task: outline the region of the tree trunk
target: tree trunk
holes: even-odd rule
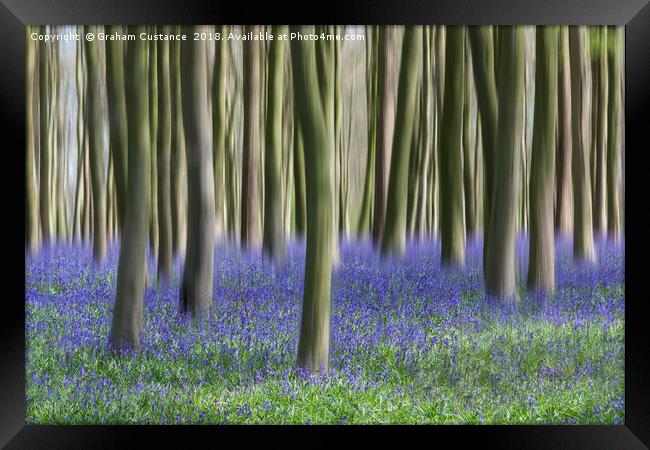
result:
[[[498,108],[499,114],[496,147],[500,150],[493,155],[494,171],[491,198],[488,212],[490,216],[485,252],[484,268],[486,293],[502,301],[511,301],[515,296],[515,220],[516,216],[515,189],[519,153],[516,149],[518,141],[517,132],[521,125],[522,116],[524,36],[524,29],[520,26],[500,26],[498,30],[499,53],[498,58],[499,69],[498,86]],[[489,133],[487,127],[483,127],[484,135]]]
[[[215,209],[211,132],[211,125],[209,121],[207,98],[207,78],[205,41],[183,41],[181,55],[182,108],[185,127],[188,192],[188,219],[187,250],[180,294],[180,309],[182,313],[188,313],[197,318],[203,317],[207,314],[212,303],[214,266],[214,207]],[[194,29],[201,32],[201,27],[187,27],[186,34],[191,35]]]
[[[408,168],[413,134],[412,125],[414,120],[417,103],[417,80],[420,69],[422,50],[422,26],[407,26],[405,28],[400,68],[396,115],[396,120],[393,139],[387,203],[387,210],[381,248],[384,254],[392,252],[403,253],[405,245]]]
[[[471,123],[471,112],[472,98],[474,94],[470,70],[471,61],[469,43],[469,37],[465,33],[465,56],[464,81],[465,87],[463,101],[463,137],[462,144],[463,166],[463,183],[465,206],[465,227],[467,236],[471,236],[475,234],[477,229],[476,222],[476,203],[475,192],[473,184],[476,178],[476,166],[475,162],[476,158],[475,154],[476,150],[472,144],[471,137],[472,127],[476,128],[476,123]],[[473,138],[478,141],[478,134]]]
[[[158,227],[159,234],[158,245],[158,271],[159,277],[164,283],[171,277],[173,252],[172,231],[171,195],[171,99],[169,54],[170,54],[169,41],[158,41],[158,69],[158,108],[157,169],[157,174]],[[171,34],[170,28],[165,26],[161,29],[163,34]]]
[[[144,297],[146,261],[146,247],[149,225],[150,178],[149,95],[149,73],[147,61],[148,41],[137,40],[128,47],[126,68],[127,94],[130,100],[127,107],[128,133],[128,169],[127,198],[122,241],[119,258],[116,297],[110,336],[110,341],[114,349],[118,350],[126,348],[137,351],[140,347],[144,318]],[[137,27],[129,32],[144,32],[145,27]]]
[[[445,90],[443,102],[439,155],[440,173],[440,198],[441,263],[444,266],[464,267],[465,261],[465,234],[463,184],[462,133],[464,85],[464,54],[465,28],[461,26],[447,26],[446,31],[446,45]]]
[[[498,104],[495,71],[494,38],[496,34],[491,26],[470,26],[468,30],[472,53],[472,62],[477,98],[478,110],[480,117],[483,157],[484,177],[483,202],[483,228],[484,242],[483,263],[485,272],[487,253],[485,249],[489,238],[490,226],[491,197],[494,189],[494,160],[496,152],[496,140],[499,108]]]
[[[88,108],[90,173],[93,201],[93,255],[96,262],[102,262],[106,255],[106,204],[104,172],[104,157],[102,131],[102,114],[100,100],[102,86],[99,70],[99,51],[97,42],[85,40],[86,49],[88,80]],[[91,31],[96,34],[99,30],[97,26],[87,26],[85,32]]]
[[[378,55],[379,26],[366,26],[366,86],[367,108],[367,124],[368,128],[367,143],[366,171],[364,181],[364,185],[361,208],[357,228],[357,233],[362,236],[369,231],[373,220],[373,212],[372,210],[374,194],[374,179],[376,167],[376,150],[377,144],[376,140],[377,116]]]
[[[244,63],[244,130],[241,207],[241,243],[243,247],[257,247],[261,242],[260,191],[259,181],[260,149],[260,100],[261,94],[260,41],[250,40],[243,43]],[[245,26],[245,33],[257,33],[259,29],[255,26]]]
[[[38,121],[35,99],[37,74],[37,49],[38,41],[31,40],[30,35],[36,28],[29,25],[26,29],[27,65],[25,90],[26,94],[26,185],[25,229],[26,247],[27,252],[35,252],[39,246],[38,200],[36,164],[36,128]]]
[[[301,124],[299,116],[295,112],[298,108],[294,107],[294,133],[293,150],[294,152],[293,165],[296,211],[295,209],[296,221],[296,235],[303,237],[306,229],[307,211],[306,213],[305,180],[305,166],[303,136],[301,129]]]
[[[560,140],[556,157],[557,165],[556,173],[557,177],[556,217],[556,230],[563,235],[568,235],[573,227],[573,209],[571,163],[572,152],[571,131],[571,89],[568,26],[561,26],[560,33],[559,84],[559,118],[558,122]]]
[[[180,41],[173,41],[171,45],[171,78],[172,100],[171,165],[170,169],[171,185],[172,241],[172,250],[173,256],[182,255],[185,245],[184,225],[186,217],[183,205],[182,172],[185,159],[185,141],[181,101],[180,56]]]
[[[620,219],[619,178],[618,167],[622,133],[620,132],[621,122],[621,58],[623,38],[622,29],[616,26],[610,26],[608,31],[609,35],[608,41],[611,47],[608,64],[609,70],[609,99],[607,161],[607,215],[608,235],[613,238],[618,238],[620,234]]]
[[[270,257],[281,260],[285,257],[285,234],[283,225],[282,186],[282,106],[284,83],[284,53],[285,41],[275,39],[269,43],[270,47],[268,61],[269,59],[268,89],[265,135],[266,139],[265,148],[265,159],[264,163],[265,173],[264,181],[265,185],[263,245],[265,251]],[[286,27],[274,26],[271,33],[276,36],[287,33]]]
[[[540,289],[545,292],[552,292],[555,286],[554,267],[554,241],[553,208],[555,148],[555,127],[558,103],[557,88],[558,81],[557,70],[558,26],[536,26],[536,60],[533,136],[531,162],[530,197],[530,243],[528,277],[527,281],[529,289]]]
[[[608,79],[607,56],[607,27],[603,26],[599,28],[598,74],[598,111],[596,131],[596,178],[594,186],[595,190],[593,218],[594,222],[594,230],[597,235],[604,235],[607,230],[607,187],[606,168],[608,141],[607,129],[608,117],[608,87],[609,83]]]
[[[591,262],[595,261],[595,255],[593,238],[591,190],[589,163],[589,143],[587,138],[589,126],[589,106],[587,70],[587,57],[585,49],[585,43],[586,31],[584,26],[572,26],[569,31],[570,51],[571,95],[571,112],[573,136],[572,145],[572,173],[573,183],[574,217],[573,250],[575,259]]]
[[[225,163],[225,147],[226,113],[225,109],[226,93],[226,76],[227,62],[228,42],[224,39],[215,43],[215,59],[214,63],[212,92],[213,146],[214,174],[215,212],[215,232],[218,239],[225,234],[226,229],[225,216],[225,171],[224,167]],[[227,30],[225,25],[218,28],[221,36],[225,36]]]
[[[49,74],[48,43],[39,42],[39,118],[40,132],[39,137],[40,141],[39,148],[39,204],[41,236],[43,245],[48,246],[50,242],[52,232],[50,210],[50,175],[49,154],[51,150],[48,142],[49,128],[49,105],[48,78]],[[46,26],[41,26],[41,33],[46,35]]]
[[[315,44],[311,41],[302,42],[291,41],[294,89],[297,101],[297,115],[301,117],[301,127],[304,137],[306,184],[308,203],[306,265],[305,270],[304,293],[297,362],[299,367],[312,372],[327,371],[329,350],[330,300],[334,228],[331,154],[332,149],[329,144],[326,129],[327,122],[320,96],[316,63]],[[312,31],[303,29],[304,34]]]
[[[158,144],[158,72],[157,68],[158,64],[158,50],[157,45],[149,45],[149,60],[150,92],[149,96],[150,104],[150,128],[151,150],[151,162],[150,166],[151,174],[150,179],[152,184],[151,188],[149,241],[150,243],[150,254],[156,258],[159,250],[158,198],[157,152]],[[156,32],[155,27],[151,27],[150,33]]]
[[[395,90],[396,86],[395,77],[395,28],[391,26],[381,26],[378,46],[379,46],[378,72],[377,113],[376,135],[374,139],[376,144],[374,186],[373,239],[376,244],[381,243],[385,221],[387,195],[391,156],[391,147],[395,122]]]
[[[110,137],[110,146],[114,161],[115,186],[117,197],[117,213],[120,225],[124,220],[127,185],[127,147],[128,137],[126,125],[126,105],[124,71],[124,49],[123,42],[118,40],[108,40],[106,46],[106,81],[108,92],[107,98],[108,102]],[[107,34],[122,33],[122,26],[107,26]]]

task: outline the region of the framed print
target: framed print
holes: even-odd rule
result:
[[[3,345],[1,443],[9,448],[113,446],[136,433],[170,446],[171,439],[216,438],[291,433],[329,435],[362,432],[381,439],[388,434],[422,433],[501,448],[648,448],[648,354],[642,259],[643,194],[640,156],[648,144],[644,115],[648,109],[650,7],[644,1],[600,2],[587,7],[578,3],[474,2],[368,2],[323,6],[322,13],[287,11],[279,5],[151,2],[145,3],[6,2],[2,9],[2,108],[8,142],[7,182],[8,222],[24,231],[24,244],[9,238]]]

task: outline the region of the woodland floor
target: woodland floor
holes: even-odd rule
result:
[[[624,419],[624,243],[597,243],[598,264],[580,267],[572,261],[570,242],[556,242],[556,293],[546,297],[527,294],[524,289],[527,263],[527,241],[522,236],[517,243],[518,301],[510,306],[488,305],[483,296],[480,241],[468,242],[466,271],[452,272],[439,268],[439,243],[410,243],[403,261],[383,261],[368,242],[340,244],[340,262],[333,275],[330,361],[330,372],[314,378],[294,369],[301,309],[305,244],[291,243],[285,264],[273,266],[256,253],[239,253],[234,247],[220,246],[215,253],[214,305],[210,317],[201,323],[189,323],[177,313],[178,275],[164,288],[148,287],[145,296],[145,326],[140,354],[112,355],[108,343],[117,267],[117,246],[113,246],[104,265],[93,268],[90,248],[59,246],[26,262],[27,423],[98,423],[349,423],[622,424]],[[157,284],[153,261],[148,264],[152,287]]]

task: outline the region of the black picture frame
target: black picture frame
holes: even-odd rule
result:
[[[646,200],[643,188],[644,151],[650,148],[647,123],[650,100],[650,3],[646,0],[595,0],[588,2],[577,0],[449,0],[430,2],[420,0],[328,1],[318,5],[283,5],[277,2],[253,3],[211,1],[125,0],[3,0],[0,11],[0,103],[3,143],[4,169],[2,178],[6,216],[2,222],[10,227],[4,236],[3,292],[0,335],[0,445],[9,448],[77,448],[126,446],[137,433],[149,444],[159,441],[164,449],[173,446],[173,440],[200,437],[217,446],[236,434],[245,438],[257,437],[263,432],[281,434],[298,443],[297,433],[316,433],[320,444],[337,442],[340,435],[361,431],[383,441],[389,432],[415,443],[413,433],[431,435],[423,436],[431,446],[450,438],[456,445],[471,441],[483,447],[510,448],[545,448],[633,449],[650,447],[650,403],[648,301],[643,289],[645,266],[642,257],[647,247],[643,245],[648,226],[644,216]],[[617,426],[502,426],[330,427],[106,426],[37,426],[25,424],[25,363],[24,244],[20,237],[25,217],[16,212],[24,207],[25,165],[25,26],[32,24],[90,24],[231,23],[424,24],[600,24],[625,25],[625,144],[627,148],[625,203],[626,274],[625,337],[625,424]]]

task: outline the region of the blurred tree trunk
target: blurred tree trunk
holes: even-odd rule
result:
[[[396,60],[395,55],[395,28],[391,26],[381,26],[378,42],[378,90],[376,90],[377,100],[376,134],[373,139],[376,147],[375,154],[373,229],[373,239],[376,244],[380,243],[382,238],[385,220],[391,153],[391,147],[395,122],[395,81],[394,76]]]
[[[407,26],[405,28],[400,69],[397,101],[396,120],[393,139],[386,214],[381,249],[384,254],[392,252],[403,253],[405,245],[407,195],[408,181],[408,169],[413,133],[412,125],[414,121],[417,104],[417,80],[420,69],[422,50],[422,26]]]
[[[499,151],[493,154],[494,173],[490,204],[487,211],[490,216],[485,252],[484,268],[486,293],[503,301],[511,301],[515,293],[515,221],[516,215],[515,190],[518,161],[517,132],[521,125],[522,111],[524,56],[524,29],[520,26],[499,26],[498,31],[499,52],[498,57],[498,108],[499,114],[496,147]]]
[[[183,41],[181,55],[181,73],[183,122],[185,126],[188,198],[188,219],[187,250],[180,294],[180,313],[188,313],[195,317],[203,317],[207,314],[212,303],[214,267],[214,231],[215,209],[211,133],[208,110],[207,70],[205,41]],[[193,30],[202,31],[200,27],[187,27],[186,34],[191,35]]]
[[[169,41],[161,41],[157,42],[158,50],[157,66],[158,90],[158,114],[157,161],[157,172],[158,178],[157,185],[158,219],[159,242],[158,251],[158,270],[159,278],[165,282],[171,277],[173,252],[171,198],[171,97],[170,74],[170,50]],[[170,34],[171,30],[166,26],[162,26],[162,34]]]
[[[244,65],[244,138],[243,149],[241,211],[241,243],[243,247],[257,247],[261,242],[260,191],[260,110],[261,88],[261,66],[260,41],[252,40],[243,43]],[[259,30],[257,26],[246,26],[243,32],[256,34]]]
[[[26,143],[26,192],[25,196],[26,204],[25,228],[26,248],[28,252],[34,252],[38,250],[39,246],[38,200],[36,163],[36,128],[38,121],[35,99],[37,86],[37,51],[38,41],[31,40],[30,35],[36,27],[26,26],[27,67],[25,88],[26,98],[26,124],[27,128]]]
[[[296,211],[296,234],[301,237],[305,235],[307,214],[306,208],[305,187],[305,169],[304,148],[300,117],[295,113],[298,109],[296,105],[294,108],[294,143],[293,147],[294,155],[293,161]]]
[[[571,90],[572,144],[572,171],[574,210],[574,220],[573,247],[574,257],[578,260],[595,261],[595,255],[593,237],[591,191],[589,164],[589,143],[587,138],[589,123],[589,106],[587,70],[587,56],[585,48],[586,31],[584,26],[572,26],[569,31],[570,53]]]
[[[268,59],[269,63],[268,84],[267,90],[268,94],[267,100],[265,136],[266,135],[264,168],[265,172],[264,220],[263,239],[263,248],[270,257],[282,260],[285,255],[285,233],[283,224],[282,185],[282,105],[284,82],[284,55],[285,41],[275,39],[269,43],[270,48]],[[274,26],[272,30],[273,35],[276,36],[287,33],[285,26]]]
[[[225,170],[224,166],[225,162],[225,147],[226,113],[225,108],[228,41],[223,39],[215,43],[215,55],[212,85],[213,152],[214,168],[215,214],[215,232],[218,239],[226,232],[225,213]],[[217,28],[223,37],[227,32],[226,26],[222,26]]]
[[[378,60],[378,54],[379,26],[366,26],[366,87],[367,109],[367,127],[368,125],[366,168],[361,208],[357,228],[357,234],[362,235],[370,231],[373,218],[374,179],[376,167],[376,149],[377,145],[376,138],[377,118]]]
[[[623,39],[622,27],[610,26],[608,31],[610,50],[608,58],[609,76],[609,99],[607,161],[607,213],[608,235],[614,238],[618,238],[620,234],[620,203],[618,162],[621,144],[621,111],[622,107],[621,68],[621,59]]]
[[[81,40],[76,43],[76,83],[77,105],[77,166],[75,196],[73,215],[73,236],[76,241],[81,241],[82,212],[83,190],[84,144],[84,95],[83,44]],[[82,34],[83,30],[79,27],[78,32]]]
[[[446,45],[445,90],[443,102],[439,155],[440,173],[440,198],[441,264],[456,267],[464,267],[465,261],[465,226],[464,219],[462,135],[465,59],[464,52],[465,28],[461,26],[447,26],[446,31]]]
[[[186,219],[183,203],[182,175],[185,159],[185,139],[183,122],[181,98],[180,57],[180,51],[181,45],[179,41],[173,41],[171,45],[171,76],[172,104],[171,157],[171,165],[170,170],[171,184],[170,188],[171,194],[172,236],[172,250],[173,256],[181,255],[184,250],[185,244],[184,224]]]
[[[554,241],[553,208],[555,148],[555,125],[557,117],[558,95],[557,97],[558,36],[559,29],[555,26],[536,26],[536,60],[533,136],[531,162],[530,197],[530,243],[528,277],[527,281],[529,289],[540,289],[545,292],[552,292],[555,286],[554,261]]]
[[[594,184],[595,190],[593,218],[594,232],[598,235],[605,235],[607,228],[607,180],[606,175],[607,143],[608,137],[607,133],[608,93],[607,44],[607,28],[603,26],[599,28],[598,59],[598,112],[596,130],[596,179]]]
[[[137,351],[140,347],[144,318],[144,297],[146,262],[146,245],[149,226],[149,207],[151,183],[150,173],[149,98],[149,70],[147,62],[147,41],[138,39],[128,46],[126,68],[126,91],[129,101],[127,106],[128,148],[128,167],[127,198],[118,266],[118,273],[114,311],[110,335],[110,341],[114,350],[129,349]],[[145,27],[137,27],[129,32],[144,32]]]
[[[557,194],[556,199],[556,231],[567,236],[573,228],[573,203],[572,192],[571,159],[572,152],[571,141],[571,85],[569,61],[569,33],[568,26],[561,26],[560,32],[559,61],[559,116],[558,120],[559,130],[559,140],[558,153],[556,157]]]
[[[122,41],[116,40],[108,40],[106,46],[106,81],[108,93],[107,97],[108,101],[110,137],[110,146],[114,161],[115,184],[117,196],[117,214],[121,225],[125,214],[127,183],[127,146],[128,136],[126,126],[126,105],[124,71],[124,46]],[[107,26],[106,34],[123,33],[122,26]]]
[[[463,167],[463,185],[465,205],[465,227],[467,236],[472,236],[477,232],[476,205],[476,201],[474,184],[476,177],[476,149],[472,143],[471,138],[472,127],[477,125],[471,121],[471,111],[472,99],[474,95],[473,82],[470,71],[471,61],[469,42],[469,38],[465,32],[464,49],[465,53],[464,57],[465,65],[463,77],[464,77],[463,118],[463,136],[462,145]],[[478,140],[477,135],[473,139]]]
[[[491,26],[469,26],[468,33],[470,39],[472,54],[472,62],[477,98],[478,110],[480,117],[483,157],[483,177],[484,181],[483,198],[483,237],[484,245],[483,260],[484,272],[486,268],[487,251],[485,251],[490,233],[491,204],[494,181],[494,161],[496,150],[496,140],[499,108],[498,104],[495,68],[494,42],[496,34]]]
[[[93,232],[92,228],[93,208],[93,199],[91,193],[89,150],[89,133],[87,116],[88,117],[88,92],[87,80],[86,83],[86,92],[84,95],[84,116],[86,119],[84,123],[83,161],[84,181],[84,193],[83,195],[84,201],[82,231],[82,237],[85,244],[87,244],[91,241]]]
[[[102,82],[99,70],[99,51],[97,42],[85,40],[86,49],[88,80],[88,111],[89,133],[89,149],[91,181],[93,200],[93,255],[96,262],[102,262],[106,255],[106,214],[104,170],[104,158],[102,130],[102,114],[100,101]],[[97,26],[87,26],[85,32],[91,31],[95,34],[100,31]]]
[[[50,242],[52,231],[50,209],[50,148],[48,140],[50,125],[50,116],[49,112],[50,108],[50,97],[54,97],[48,90],[48,79],[50,70],[50,63],[47,43],[39,42],[39,120],[40,130],[39,137],[40,141],[39,146],[39,204],[41,236],[43,245],[48,246]],[[40,31],[42,35],[47,33],[46,27],[42,26]]]
[[[434,150],[433,139],[433,132],[434,124],[433,119],[432,96],[433,85],[432,72],[432,40],[433,31],[432,26],[425,26],[423,33],[423,55],[422,78],[422,105],[421,128],[423,159],[419,176],[421,181],[419,185],[417,203],[417,214],[415,227],[420,239],[424,239],[427,232],[426,226],[427,216],[428,197],[430,190],[430,169],[432,154]]]
[[[151,80],[149,85],[150,91],[149,95],[150,105],[150,120],[151,162],[150,166],[151,174],[150,180],[152,184],[151,188],[149,241],[150,241],[150,255],[157,257],[159,249],[158,197],[157,153],[158,143],[158,78],[158,46],[154,44],[149,46],[149,75]],[[154,33],[158,31],[152,26],[149,32]]]
[[[301,117],[301,129],[304,137],[306,193],[308,199],[307,240],[304,293],[297,362],[299,367],[312,372],[327,371],[329,350],[330,300],[334,229],[332,178],[331,151],[327,135],[327,122],[320,94],[316,62],[315,44],[311,41],[302,42],[291,41],[294,88],[297,109],[296,114]],[[300,30],[306,34],[313,30],[309,28]]]

